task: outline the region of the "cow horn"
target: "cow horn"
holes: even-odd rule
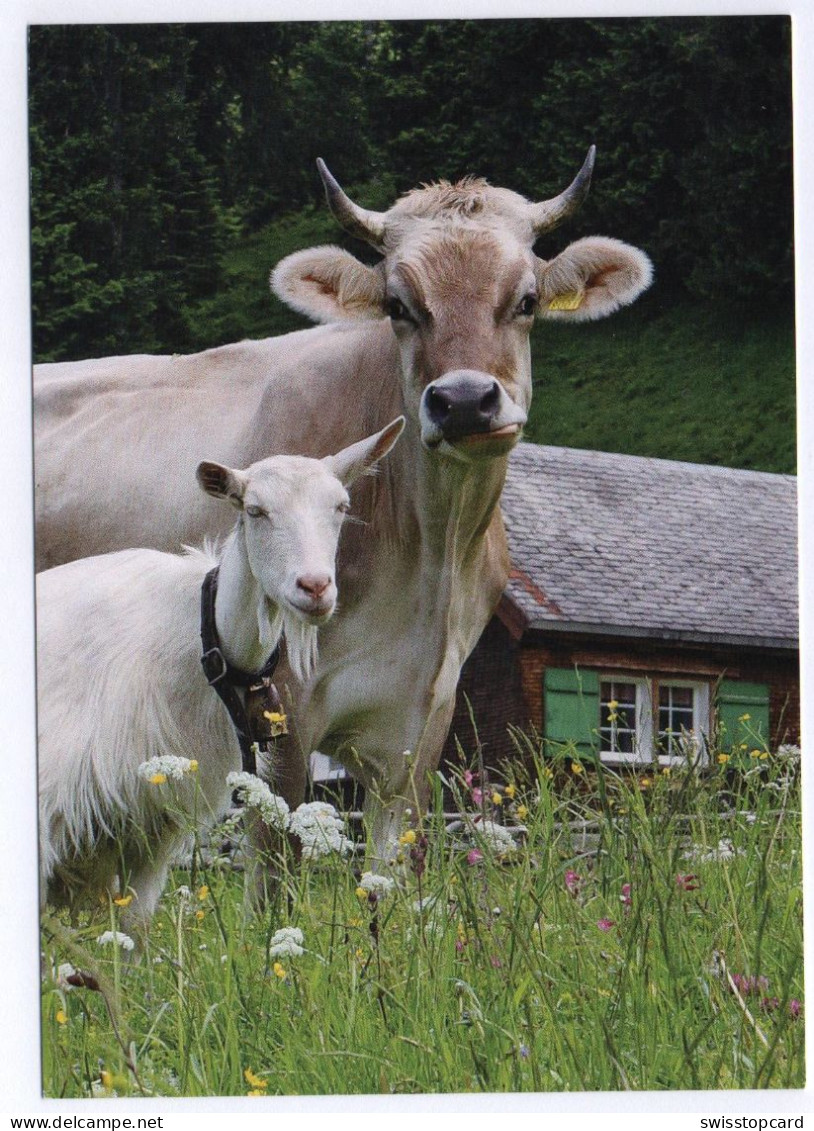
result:
[[[595,145],[591,145],[582,167],[576,177],[567,189],[555,198],[530,205],[529,210],[533,231],[538,236],[556,227],[579,209],[588,194],[594,165],[596,149]]]
[[[384,213],[364,210],[354,203],[344,192],[330,172],[322,159],[317,158],[317,167],[325,188],[328,204],[334,216],[341,226],[350,234],[366,241],[378,250],[382,250],[385,230]]]

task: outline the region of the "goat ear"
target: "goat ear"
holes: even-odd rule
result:
[[[349,446],[333,456],[327,457],[324,462],[346,487],[361,475],[370,469],[392,449],[405,427],[405,417],[399,416],[378,433]]]
[[[197,480],[203,491],[215,498],[226,499],[239,509],[242,509],[246,483],[246,478],[242,473],[217,463],[209,461],[204,461],[199,464],[196,473]]]
[[[606,317],[619,308],[633,302],[651,283],[653,275],[652,264],[645,253],[620,241],[604,237],[588,237],[570,244],[560,255],[548,262],[538,260],[538,275],[541,285],[540,313],[543,318],[555,320],[584,321]]]
[[[382,269],[367,266],[342,249],[332,246],[323,246],[297,252],[283,259],[272,272],[270,282],[272,291],[284,302],[298,312],[319,322],[382,318],[385,294],[384,277]]]

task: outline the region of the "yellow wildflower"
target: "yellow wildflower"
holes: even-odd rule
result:
[[[542,771],[543,777],[547,780],[551,780],[554,775],[553,771],[550,766],[545,766]]]
[[[739,716],[739,722],[745,722],[750,721],[751,716],[747,713],[743,714],[743,715]]]
[[[742,750],[747,750],[748,748],[748,744],[744,742],[745,743],[741,743],[739,748]]]
[[[358,886],[355,892],[356,896],[361,900],[366,900],[368,896],[368,892],[360,886]]]
[[[522,821],[525,820],[528,815],[528,810],[526,806],[521,804],[516,809],[516,815],[518,819]]]
[[[652,779],[645,776],[640,779],[639,784],[641,790],[645,790],[649,788],[652,784]]]
[[[167,780],[166,774],[160,773],[155,773],[148,779],[151,784],[157,785],[164,784]]]
[[[113,1084],[113,1074],[108,1070],[105,1069],[101,1071],[100,1078],[103,1087],[108,1090],[112,1090]]]
[[[266,1091],[259,1089],[251,1089],[245,1094],[249,1097],[266,1096]]]
[[[187,768],[187,772],[194,773],[198,771],[199,765],[198,760],[194,759],[191,759]]]
[[[133,897],[132,893],[127,895],[119,898],[117,898],[113,901],[116,906],[123,907],[127,907],[132,901]]]
[[[268,1086],[268,1081],[265,1079],[256,1075],[251,1068],[247,1068],[244,1072],[244,1077],[248,1083],[255,1091],[248,1094],[263,1094],[263,1092]]]
[[[760,752],[759,756],[761,760],[765,760],[769,758],[769,754],[768,751],[763,750],[765,751]]]
[[[761,751],[757,749],[753,749],[750,753],[750,757],[753,759],[757,759],[761,757]]]
[[[205,912],[202,910],[198,910],[196,913],[196,918],[199,922],[205,918]]]
[[[58,1024],[61,1025],[66,1025],[68,1021],[68,1017],[64,1010],[60,1009],[56,1012],[55,1018]]]
[[[503,800],[502,795],[498,791],[494,791],[491,796],[491,800],[494,805],[499,806],[501,805]]]
[[[399,838],[399,843],[407,845],[408,844],[414,844],[416,841],[416,832],[412,829],[407,829]]]
[[[286,978],[286,971],[280,962],[275,962],[272,969],[277,978],[281,979],[281,980]]]
[[[671,767],[666,766],[661,769],[662,775],[669,777],[671,774]]]
[[[726,753],[721,753],[717,756],[717,760],[719,764],[726,764],[730,759],[730,755]]]
[[[198,891],[197,896],[200,901],[203,901],[207,899],[209,895],[209,886],[204,884],[200,887]]]
[[[581,763],[577,762],[572,762],[570,767],[572,772],[576,775],[580,775],[584,772],[584,768]]]
[[[516,790],[515,785],[511,783],[505,786],[504,791],[505,795],[511,799],[515,798]]]

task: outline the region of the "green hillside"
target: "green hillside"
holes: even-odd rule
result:
[[[536,442],[794,474],[796,465],[794,319],[791,310],[723,312],[687,298],[671,302],[655,290],[631,308],[601,322],[572,327],[559,324],[538,325],[533,337],[534,400],[526,438]]]

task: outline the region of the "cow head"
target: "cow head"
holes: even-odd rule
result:
[[[536,204],[511,191],[490,186],[482,179],[468,178],[456,184],[442,182],[409,192],[385,213],[366,211],[350,200],[320,160],[318,165],[333,214],[348,232],[369,242],[384,258],[371,268],[338,247],[321,247],[299,252],[283,260],[271,275],[275,294],[295,309],[321,322],[388,317],[401,353],[406,410],[419,422],[422,441],[427,449],[464,460],[506,454],[519,439],[531,398],[530,331],[535,317],[577,321],[600,318],[633,301],[651,282],[652,268],[645,253],[615,240],[595,236],[577,241],[548,262],[533,253],[534,241],[574,213],[588,192],[594,159],[593,146],[579,174],[563,194]]]

